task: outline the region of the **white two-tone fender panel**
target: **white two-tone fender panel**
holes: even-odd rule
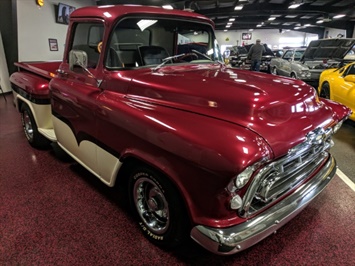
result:
[[[30,101],[14,91],[13,93],[14,97],[14,102],[16,106],[17,110],[19,101],[21,101],[28,105],[31,111],[37,126],[38,131],[48,139],[51,141],[55,142],[56,140],[56,136],[53,129],[53,126],[51,114],[51,105],[49,104],[36,104]]]
[[[106,151],[94,143],[88,140],[84,140],[78,143],[74,134],[69,126],[65,123],[59,119],[54,116],[52,116],[53,123],[59,146],[64,150],[79,163],[97,177],[104,183],[109,186],[113,186],[115,182],[117,175],[119,169],[122,164],[119,159]]]

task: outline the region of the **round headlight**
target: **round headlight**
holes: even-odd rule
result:
[[[249,166],[243,172],[239,174],[235,180],[235,184],[238,189],[242,188],[249,180],[254,171],[254,168]]]

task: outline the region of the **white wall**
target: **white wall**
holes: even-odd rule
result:
[[[0,85],[3,93],[11,91],[11,88],[9,80],[9,74],[6,59],[3,44],[1,33],[0,31]]]
[[[66,34],[68,25],[55,23],[55,7],[59,2],[73,6],[77,8],[92,5],[97,5],[95,0],[44,0],[44,6],[40,8],[36,5],[35,0],[17,0],[18,38],[18,51],[19,61],[38,61],[61,60],[63,56]],[[57,39],[58,43],[58,51],[49,51],[49,45],[48,38]]]
[[[228,32],[220,31],[216,31],[216,36],[218,40],[220,46],[225,45],[233,46],[238,45],[247,44],[251,44],[255,43],[256,39],[260,39],[262,43],[266,43],[270,48],[281,48],[285,46],[297,46],[308,45],[310,41],[314,39],[319,39],[317,34],[304,33],[296,31],[287,31],[280,33],[278,29],[268,29],[262,30],[255,30],[251,32],[245,31],[226,31]],[[252,34],[252,39],[248,41],[242,41],[242,34],[247,32]]]

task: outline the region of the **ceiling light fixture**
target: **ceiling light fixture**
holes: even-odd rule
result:
[[[270,21],[272,21],[276,19],[276,17],[271,17],[267,19]]]
[[[291,9],[295,9],[299,7],[299,6],[303,4],[303,2],[301,1],[293,1],[295,2],[291,2],[290,6],[287,8]]]
[[[235,6],[234,10],[242,10],[243,9],[243,5],[239,5]]]
[[[341,18],[345,16],[345,14],[340,14],[335,16],[332,18],[335,19]]]
[[[235,18],[230,18],[229,21],[233,21],[231,22],[235,21]]]
[[[323,20],[319,20],[315,22],[318,24],[320,24],[324,22]]]

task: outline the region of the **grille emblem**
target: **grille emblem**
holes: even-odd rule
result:
[[[325,142],[325,141],[328,137],[329,133],[327,132],[322,128],[316,128],[316,129],[310,132],[306,135],[306,142],[310,144],[320,144]]]

